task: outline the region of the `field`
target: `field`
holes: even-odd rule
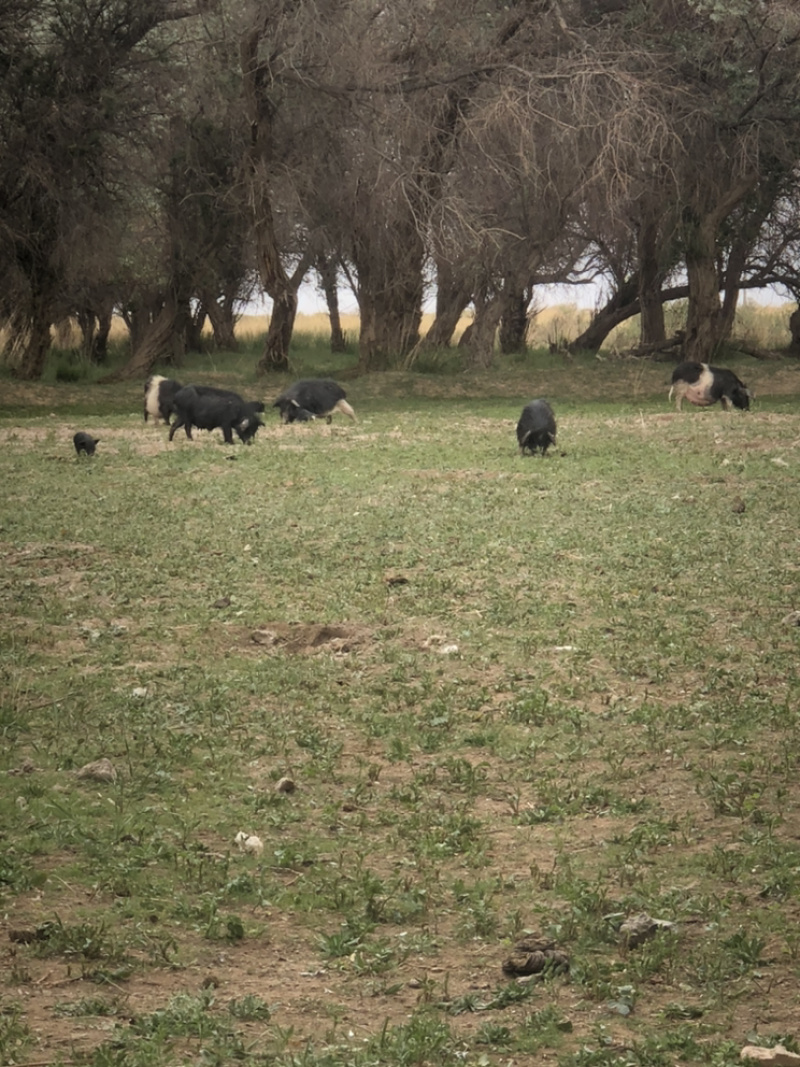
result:
[[[359,420],[281,426],[271,409],[253,447],[224,446],[218,433],[175,438],[141,419],[141,385],[1,383],[0,623],[0,1064],[126,1066],[248,1063],[289,1067],[531,1064],[562,1067],[738,1063],[743,1044],[800,1046],[800,625],[800,363],[734,363],[758,397],[750,414],[669,407],[669,365],[537,356],[483,376],[400,372],[343,380]],[[559,419],[559,443],[546,458],[519,457],[513,430],[523,402],[548,395]],[[271,400],[290,378],[256,380],[242,361],[195,365],[200,379]],[[80,428],[101,438],[96,457],[75,457],[70,438]],[[626,936],[626,920],[645,914],[647,937]],[[540,954],[513,949],[526,936],[552,948]],[[257,835],[264,850],[240,849],[237,834]]]

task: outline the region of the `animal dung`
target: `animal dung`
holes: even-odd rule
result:
[[[235,837],[234,841],[242,852],[253,855],[260,855],[263,851],[264,845],[260,838],[255,835],[251,835],[240,831]]]
[[[527,452],[532,455],[539,449],[544,457],[549,446],[555,443],[557,429],[555,417],[552,409],[547,401],[543,399],[537,399],[532,401],[524,407],[516,427],[516,433],[520,452],[523,456]]]
[[[95,455],[96,447],[100,439],[96,439],[87,433],[80,431],[74,434],[73,439],[73,443],[78,457],[82,453],[90,456]]]
[[[533,936],[528,936],[516,943],[512,949],[512,953],[502,964],[503,973],[510,977],[516,977],[540,974],[546,971],[550,973],[569,971],[570,963],[568,955],[557,948],[554,941]]]
[[[280,778],[276,784],[275,789],[276,792],[284,794],[292,794],[296,789],[296,784],[292,778],[284,776]]]

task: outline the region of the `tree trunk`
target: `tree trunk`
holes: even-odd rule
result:
[[[426,348],[448,348],[456,328],[472,297],[472,284],[462,273],[454,270],[450,264],[440,260],[437,264],[437,289],[435,318],[425,337],[424,342]]]
[[[506,309],[503,313],[500,324],[499,335],[499,345],[501,354],[526,353],[527,345],[526,340],[527,336],[528,320],[527,314],[532,294],[529,287],[515,289],[506,296]]]
[[[685,340],[683,354],[686,360],[701,362],[710,362],[723,339],[722,318],[719,296],[719,283],[716,252],[717,227],[713,216],[707,216],[691,229],[691,238],[686,247],[686,263],[689,294]]]
[[[800,305],[792,314],[789,319],[789,327],[791,338],[790,349],[795,352],[800,352]]]
[[[685,220],[685,260],[689,293],[685,341],[683,353],[685,360],[709,363],[723,341],[727,339],[732,318],[724,313],[719,300],[720,286],[717,259],[717,241],[720,225],[755,185],[753,180],[741,179],[737,185],[728,190],[727,194],[715,200],[712,210],[697,212]]]
[[[103,304],[97,310],[97,327],[92,344],[91,361],[99,365],[106,364],[108,357],[108,341],[113,319],[113,304]]]
[[[455,331],[471,299],[471,294],[462,292],[452,292],[445,294],[445,299],[440,300],[437,294],[437,308],[435,318],[424,339],[426,348],[447,348],[450,344]]]
[[[263,353],[258,363],[258,371],[262,373],[274,370],[286,370],[289,366],[288,353],[296,316],[298,299],[297,292],[287,288],[282,299],[274,302]]]
[[[336,268],[329,257],[321,254],[316,260],[316,268],[327,305],[331,330],[330,343],[330,349],[332,353],[346,353],[346,340],[341,324],[338,296],[338,289]]]
[[[419,328],[421,320],[421,292],[418,304],[415,298],[410,306],[403,300],[394,300],[387,292],[366,294],[362,292],[360,302],[359,371],[363,373],[370,371],[385,370],[392,364],[394,358],[406,355],[419,340]]]
[[[83,307],[77,310],[75,316],[81,335],[81,341],[80,350],[83,357],[88,360],[92,360],[94,348],[94,339],[97,319],[93,309]]]
[[[357,296],[360,314],[359,359],[358,368],[361,373],[387,369],[398,358],[406,355],[418,344],[424,291],[423,268],[425,252],[411,205],[405,202],[393,204],[393,217],[376,226],[373,221],[374,203],[368,198],[363,205],[356,204],[357,229],[353,244],[352,257],[357,276]]]
[[[251,139],[247,159],[247,176],[251,214],[255,237],[257,265],[262,286],[273,302],[273,311],[264,352],[258,364],[260,370],[288,368],[290,344],[297,307],[297,285],[293,291],[281,259],[271,202],[270,165],[273,155],[273,108],[266,91],[269,75],[266,65],[259,62],[258,53],[260,35],[258,26],[253,26],[242,38],[241,59],[245,105],[251,128]]]
[[[210,293],[203,293],[202,302],[212,328],[215,347],[221,351],[236,352],[239,348],[239,342],[235,335],[235,328],[234,301],[226,293],[221,301],[214,299]]]
[[[406,355],[418,342],[422,311],[423,287],[421,263],[422,256],[417,257],[413,252],[393,262],[388,250],[370,248],[370,258],[378,261],[378,269],[355,262],[358,273],[358,297],[360,317],[359,354],[358,368],[361,373],[387,369],[395,358]]]
[[[187,300],[185,306],[185,312],[181,315],[186,341],[186,350],[191,352],[200,353],[204,352],[203,337],[203,329],[208,316],[206,307],[202,299],[192,311],[191,301]]]
[[[138,346],[133,352],[128,362],[116,373],[106,376],[103,380],[107,382],[147,377],[157,360],[166,356],[174,356],[176,341],[176,323],[178,316],[177,301],[173,298],[167,298],[159,315],[143,336]]]
[[[597,353],[610,332],[621,323],[639,312],[640,307],[637,295],[639,287],[638,275],[634,275],[621,285],[608,301],[604,307],[596,311],[586,330],[566,347],[572,353],[583,351]]]
[[[135,351],[139,348],[163,309],[164,301],[161,293],[150,293],[142,299],[135,299],[123,307],[121,313],[129,331],[131,351]]]
[[[467,366],[472,369],[479,370],[490,368],[494,361],[495,341],[498,327],[506,307],[505,295],[500,293],[488,298],[475,296],[475,316],[466,346],[467,358]]]
[[[638,235],[639,287],[638,291],[640,311],[640,344],[661,344],[666,338],[666,329],[661,291],[665,275],[662,265],[659,243],[659,226],[657,220],[648,220],[642,224]]]
[[[9,336],[4,347],[4,361],[10,368],[14,377],[24,380],[38,380],[42,375],[51,342],[51,328],[49,306],[43,302],[33,308],[29,317],[11,321],[8,325]]]

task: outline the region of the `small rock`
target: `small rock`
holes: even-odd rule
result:
[[[284,794],[292,794],[296,789],[296,783],[289,777],[282,777],[277,781],[275,788],[276,792]]]
[[[231,598],[228,596],[224,596],[216,600],[211,606],[216,609],[222,609],[230,606],[231,602]]]
[[[782,625],[787,626],[796,626],[800,625],[800,611],[793,611],[786,615],[782,620]]]
[[[675,924],[669,921],[655,919],[646,914],[641,914],[631,917],[621,924],[618,931],[620,940],[625,947],[630,948],[637,947],[656,935],[659,930],[665,930],[674,929]]]
[[[459,653],[459,646],[456,644],[444,644],[439,649],[439,653],[442,655],[451,655]]]
[[[133,698],[138,700],[142,700],[146,698],[148,692],[147,687],[143,687],[133,687],[131,694]]]
[[[800,1063],[800,1056],[787,1050],[783,1045],[779,1044],[771,1048],[756,1046],[745,1046],[740,1053],[740,1059],[774,1065],[778,1067],[798,1067]]]
[[[740,498],[736,498],[732,504],[731,509],[734,513],[741,514],[745,512],[746,508],[745,502]]]
[[[110,760],[106,758],[103,758],[86,764],[76,772],[76,776],[81,779],[86,779],[109,783],[115,782],[117,778],[117,773]]]

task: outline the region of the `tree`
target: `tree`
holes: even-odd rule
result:
[[[112,211],[122,158],[121,146],[134,134],[144,119],[148,95],[141,85],[148,64],[158,65],[160,61],[146,44],[160,26],[185,17],[188,12],[171,0],[143,0],[135,5],[123,0],[43,0],[38,5],[13,4],[3,12],[11,10],[17,21],[2,50],[3,74],[0,84],[0,252],[6,278],[7,344],[3,358],[21,378],[36,378],[41,374],[50,340],[50,328],[68,291],[67,265],[77,253],[76,241],[92,220],[102,220]]]
[[[179,41],[182,63],[171,67],[161,95],[158,120],[146,141],[147,153],[139,168],[145,177],[135,223],[139,251],[130,251],[131,279],[125,304],[132,326],[138,321],[140,327],[131,331],[131,360],[117,373],[121,378],[146,376],[156,359],[165,357],[179,363],[186,350],[202,348],[201,329],[208,318],[217,347],[233,351],[237,346],[234,328],[237,309],[252,292],[254,269],[245,177],[247,130],[240,97],[238,34],[224,5],[217,5],[183,26]]]
[[[701,0],[679,3],[663,1],[646,26],[645,34],[650,50],[668,58],[659,78],[665,107],[664,122],[669,122],[677,138],[671,166],[675,184],[680,237],[689,291],[684,357],[707,361],[730,333],[745,245],[754,243],[758,227],[800,156],[800,82],[796,74],[800,57],[800,12],[795,5],[747,0]],[[727,304],[721,304],[717,262],[729,229],[739,222],[740,246],[730,244]]]

